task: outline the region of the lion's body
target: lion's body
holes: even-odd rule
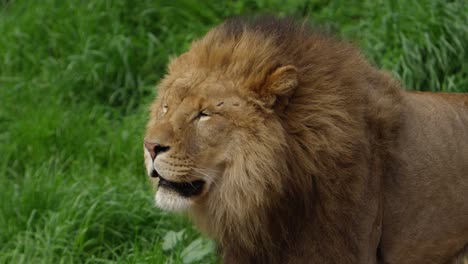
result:
[[[194,197],[181,197],[164,187],[156,195],[158,206],[167,209],[187,209],[195,223],[202,231],[217,242],[225,263],[443,263],[455,256],[468,241],[468,185],[468,109],[466,95],[422,94],[405,92],[391,76],[374,68],[351,46],[287,21],[266,19],[257,21],[232,20],[210,31],[202,40],[195,42],[190,50],[171,63],[168,74],[160,85],[159,98],[153,105],[146,140],[163,145],[166,152],[150,160],[149,151],[145,152],[148,172],[157,171],[165,181],[192,181],[201,177],[206,183],[201,195]],[[209,168],[200,175],[190,173],[191,168],[196,172],[201,168]],[[210,115],[196,118],[207,108]],[[177,168],[189,169],[187,175]]]
[[[404,93],[403,124],[399,130],[396,153],[401,160],[401,164],[396,166],[396,171],[384,178],[384,192],[385,196],[383,230],[381,248],[385,258],[390,263],[444,263],[462,249],[467,242],[468,232],[468,95],[464,94],[424,93]]]

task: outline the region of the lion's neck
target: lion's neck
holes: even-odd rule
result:
[[[247,215],[240,217],[236,217],[236,213],[227,211],[219,210],[227,205],[218,204],[218,208],[215,212],[206,207],[199,207],[191,212],[195,223],[201,231],[216,241],[221,254],[225,263],[284,263],[282,260],[287,258],[284,254],[292,252],[299,238],[303,236],[305,230],[303,226],[306,211],[304,201],[300,201],[285,193],[281,197],[278,201],[274,201],[264,206],[259,206],[255,211],[247,213]]]
[[[198,228],[204,233],[216,241],[226,263],[231,259],[235,263],[285,263],[281,260],[291,257],[284,255],[298,250],[298,246],[304,235],[313,233],[307,223],[313,223],[313,184],[311,176],[302,175],[303,168],[293,164],[283,164],[283,168],[279,169],[273,167],[262,176],[271,178],[282,179],[278,186],[272,186],[274,182],[262,189],[251,190],[247,188],[247,192],[234,192],[237,188],[228,189],[221,185],[219,191],[213,192],[206,203],[192,208],[191,215]],[[228,175],[233,179],[252,179],[251,172],[246,175]],[[304,180],[289,181],[290,177],[296,177]],[[255,183],[258,187],[262,183]],[[290,152],[283,155],[290,155]],[[244,164],[249,164],[246,160]],[[259,166],[258,162],[254,165]],[[261,168],[265,170],[266,166]]]

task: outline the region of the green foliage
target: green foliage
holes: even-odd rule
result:
[[[468,92],[468,24],[468,5],[463,1],[435,1],[431,0],[411,1],[400,0],[384,1],[360,1],[356,0],[348,1],[338,0],[324,8],[318,14],[317,19],[322,22],[329,23],[349,39],[354,40],[377,65],[391,71],[402,80],[403,84],[409,89],[455,92]]]
[[[143,169],[141,142],[147,113],[146,108],[155,93],[154,86],[164,73],[168,59],[186,50],[192,40],[203,35],[210,27],[233,15],[267,13],[305,17],[321,27],[333,31],[362,47],[366,55],[377,65],[393,72],[410,89],[468,92],[468,5],[461,1],[424,0],[420,1],[384,0],[289,1],[275,0],[210,1],[128,0],[115,1],[107,0],[66,1],[60,0],[26,1],[0,0],[0,263],[194,263],[215,261],[213,245],[194,230],[185,218],[162,212],[154,208],[152,194]]]

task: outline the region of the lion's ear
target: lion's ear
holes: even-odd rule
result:
[[[263,93],[266,96],[267,102],[266,102],[270,107],[280,102],[283,104],[287,104],[289,98],[294,92],[298,84],[297,68],[291,65],[277,67],[266,79],[262,87]]]

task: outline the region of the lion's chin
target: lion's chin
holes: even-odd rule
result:
[[[176,192],[167,188],[163,187],[159,187],[156,193],[155,198],[155,202],[157,207],[163,210],[170,211],[186,211],[192,204],[194,202],[189,199],[191,198],[181,196]]]

